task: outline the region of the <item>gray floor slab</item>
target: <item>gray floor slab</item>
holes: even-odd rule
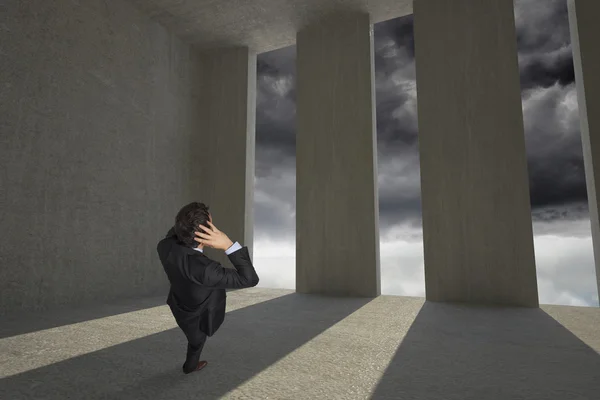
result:
[[[597,399],[600,388],[600,308],[543,306],[539,309],[488,307],[426,302],[421,298],[381,296],[374,299],[326,297],[293,293],[289,290],[253,288],[228,293],[228,315],[222,329],[206,343],[204,354],[210,365],[198,373],[183,375],[180,371],[185,349],[184,336],[177,328],[162,297],[137,300],[70,311],[63,310],[41,314],[4,317],[0,329],[0,399],[366,399]]]

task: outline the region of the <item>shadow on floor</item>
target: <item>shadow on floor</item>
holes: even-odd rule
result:
[[[61,400],[69,398],[96,399],[218,399],[357,310],[372,300],[368,298],[345,299],[341,302],[334,298],[294,293],[229,312],[219,333],[208,339],[202,358],[209,360],[209,366],[200,373],[185,375],[181,373],[186,343],[183,334],[177,329],[172,329],[105,349],[36,369],[0,380],[0,399],[36,399]]]
[[[31,312],[36,318],[23,321],[23,312],[6,315],[1,316],[2,320],[2,324],[0,324],[0,339],[28,333],[87,321],[141,310],[166,305],[166,294],[162,294],[157,296],[139,298],[134,301],[129,298],[115,300],[99,306],[90,307],[90,303],[79,307],[59,307],[47,312],[39,311]]]
[[[600,395],[600,355],[541,309],[515,308],[489,308],[450,304],[426,302],[420,311],[385,372],[371,398],[375,400],[392,399],[461,399],[598,399]]]

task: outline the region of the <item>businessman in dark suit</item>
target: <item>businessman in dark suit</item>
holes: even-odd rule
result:
[[[245,288],[257,286],[259,278],[252,264],[247,247],[231,241],[227,235],[216,228],[212,223],[212,219],[207,206],[202,203],[194,202],[183,207],[177,214],[174,226],[157,245],[157,251],[164,269],[170,282],[170,289],[167,302],[178,325],[188,340],[186,359],[182,371],[187,374],[201,369],[207,365],[207,361],[200,361],[200,356],[206,340],[216,332],[224,321],[226,305],[226,288]],[[203,250],[206,246],[225,251],[235,269],[227,268],[203,254]]]

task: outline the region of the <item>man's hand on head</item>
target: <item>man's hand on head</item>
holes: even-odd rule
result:
[[[196,231],[193,233],[197,236],[193,239],[202,245],[225,251],[234,244],[225,233],[218,230],[211,221],[207,221],[210,228],[208,228],[202,225],[198,225],[201,231]]]

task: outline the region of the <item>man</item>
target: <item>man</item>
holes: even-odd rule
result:
[[[183,207],[177,214],[174,227],[170,229],[165,238],[158,243],[157,250],[164,269],[170,282],[170,289],[167,302],[178,325],[184,333],[188,341],[186,360],[183,366],[183,372],[187,374],[201,369],[207,365],[207,361],[199,361],[207,336],[211,336],[218,330],[225,318],[226,298],[225,288],[245,288],[257,286],[259,278],[252,264],[247,247],[243,247],[237,242],[233,243],[226,234],[220,231],[213,225],[208,206],[196,201]],[[236,270],[227,268],[203,254],[203,250],[206,246],[225,251]]]

